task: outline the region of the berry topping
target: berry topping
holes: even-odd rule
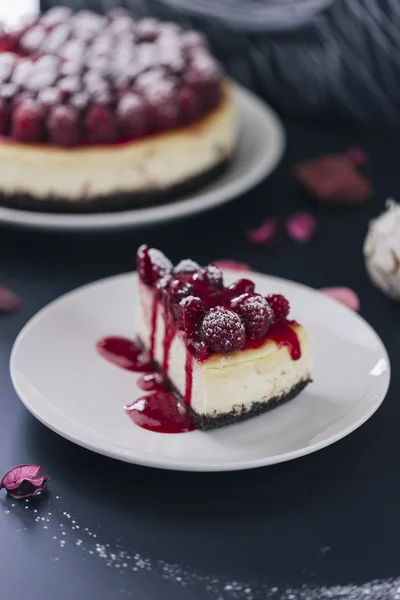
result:
[[[194,261],[190,259],[183,259],[175,266],[173,270],[175,274],[185,273],[190,274],[194,273],[200,270],[200,265]]]
[[[146,245],[142,245],[137,252],[137,267],[138,273],[143,283],[151,287],[157,280],[166,275],[172,271],[172,264],[162,252],[156,249],[151,248],[149,249]]]
[[[123,96],[119,102],[117,108],[117,115],[119,119],[121,132],[124,137],[130,137],[134,138],[144,135],[148,130],[148,117],[147,108],[144,100],[138,94],[130,93]]]
[[[224,288],[223,279],[223,275],[221,271],[217,266],[213,264],[209,264],[209,265],[205,267],[203,271],[206,281],[213,287],[220,289]]]
[[[160,21],[152,18],[147,18],[143,19],[137,24],[135,32],[140,42],[146,41],[147,42],[155,40],[159,32]]]
[[[263,338],[271,326],[274,319],[274,314],[272,309],[267,302],[264,297],[259,294],[253,293],[245,293],[240,296],[232,300],[231,305],[234,310],[239,314],[244,324],[247,337],[253,340]]]
[[[17,98],[18,96],[19,86],[13,83],[9,83],[2,86],[1,85],[0,92],[0,98],[7,102]]]
[[[90,101],[89,96],[86,92],[79,92],[79,93],[72,95],[69,100],[69,104],[75,108],[78,112],[82,113],[87,107]]]
[[[62,101],[62,92],[57,88],[53,87],[49,87],[41,91],[38,96],[38,100],[46,109],[56,106],[60,105]]]
[[[47,28],[45,29],[50,29],[56,25],[61,23],[65,23],[69,18],[73,12],[69,8],[63,7],[56,7],[47,11],[41,18],[41,23]]]
[[[57,26],[45,37],[43,44],[43,50],[50,54],[57,54],[59,50],[63,47],[68,40],[71,34],[72,29],[70,25],[65,23]]]
[[[172,278],[173,277],[169,274],[160,278],[156,283],[156,294],[159,299],[166,299],[168,295],[169,287]]]
[[[198,97],[194,91],[188,87],[183,87],[178,91],[178,95],[177,99],[180,116],[180,121],[184,124],[188,123],[194,120],[199,117],[201,111],[200,108],[200,103]]]
[[[209,310],[203,321],[201,329],[201,335],[202,339],[206,344],[208,350],[212,352],[227,353],[241,349],[245,342],[245,327],[238,315],[232,310],[218,306]]]
[[[17,62],[16,56],[11,53],[6,52],[0,55],[0,80],[2,83],[6,82],[10,78],[14,68]]]
[[[103,142],[111,142],[116,140],[118,136],[117,133],[117,124],[113,112],[106,106],[102,105],[98,105],[91,108],[86,115],[84,122],[86,132],[88,140],[93,143]]]
[[[193,294],[193,286],[189,283],[179,279],[172,279],[169,286],[169,307],[172,314],[175,320],[179,322],[180,314],[180,308],[179,303],[186,297]]]
[[[38,103],[31,99],[25,99],[16,107],[12,118],[12,134],[14,138],[20,141],[29,142],[38,141],[42,138],[43,128],[43,107]]]
[[[40,24],[31,28],[29,28],[27,32],[23,34],[20,40],[19,44],[21,49],[26,53],[34,53],[39,51],[46,37],[46,30]]]
[[[26,85],[30,77],[33,70],[33,62],[27,59],[19,61],[14,70],[12,76],[12,82],[18,85]]]
[[[279,294],[270,295],[265,298],[267,302],[273,310],[275,319],[277,321],[286,319],[289,313],[290,309],[290,305],[288,301],[284,296]]]
[[[251,280],[245,279],[240,279],[230,285],[228,289],[231,293],[232,297],[241,295],[246,293],[250,293],[254,292],[255,284]]]
[[[201,324],[206,312],[205,306],[201,299],[197,296],[189,295],[180,302],[180,306],[181,310],[179,323],[180,329],[184,330],[186,338],[189,342],[194,342],[199,339],[200,335]]]
[[[58,86],[63,95],[63,99],[67,99],[72,95],[81,91],[81,83],[79,78],[75,76],[68,76],[70,77],[65,77],[59,81]]]
[[[151,109],[151,114],[158,129],[161,130],[166,130],[174,127],[177,123],[178,111],[177,112],[176,97],[174,87],[171,82],[165,80],[161,80],[156,82],[144,92]]]
[[[55,144],[65,146],[71,146],[77,144],[79,137],[79,116],[77,110],[71,106],[58,105],[51,110],[48,117],[48,127],[50,138]]]
[[[8,132],[9,114],[9,110],[4,100],[0,100],[0,135],[6,135]]]
[[[182,48],[190,54],[192,50],[204,49],[207,48],[207,41],[204,35],[199,32],[195,31],[186,31],[181,37],[181,42]]]

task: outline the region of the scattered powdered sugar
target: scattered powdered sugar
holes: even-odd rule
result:
[[[183,259],[176,265],[174,269],[174,273],[193,273],[197,272],[200,268],[199,264],[197,263],[191,259]]]
[[[386,580],[374,580],[358,585],[316,586],[304,585],[299,588],[288,588],[248,581],[231,580],[223,576],[213,574],[203,575],[186,566],[148,557],[131,548],[125,547],[120,539],[112,543],[101,539],[99,533],[81,525],[68,511],[56,508],[51,511],[41,510],[41,505],[27,499],[24,508],[30,511],[33,523],[42,525],[44,532],[49,535],[58,549],[58,553],[50,558],[50,562],[61,562],[66,549],[75,548],[82,556],[82,561],[89,559],[100,560],[109,568],[114,568],[123,579],[127,574],[145,572],[172,585],[183,587],[199,587],[207,592],[207,597],[216,600],[366,600],[400,600],[400,578],[393,578]],[[3,513],[8,516],[21,509],[21,503],[9,502]],[[323,546],[320,551],[324,554],[330,550],[330,546]],[[119,594],[133,595],[120,587]],[[28,531],[28,527],[24,527],[22,531]],[[21,527],[17,532],[22,533]]]

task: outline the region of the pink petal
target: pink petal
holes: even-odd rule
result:
[[[20,299],[10,290],[4,286],[0,285],[0,312],[10,313],[15,312],[20,308]]]
[[[278,227],[277,220],[272,218],[263,222],[261,226],[255,229],[249,230],[246,233],[247,239],[253,243],[258,244],[268,244],[273,243],[276,239]]]
[[[249,265],[245,263],[243,263],[228,259],[222,259],[217,261],[216,262],[215,260],[213,264],[217,265],[220,269],[225,269],[241,271],[251,271],[251,269]]]
[[[22,480],[26,479],[30,480],[38,478],[39,474],[41,470],[41,466],[35,465],[26,464],[17,466],[8,471],[3,477],[0,483],[0,490],[4,487],[8,488],[13,489],[17,486],[15,484],[19,485]]]
[[[357,295],[354,291],[349,288],[345,287],[333,287],[329,288],[323,288],[318,291],[340,302],[345,305],[350,309],[354,311],[358,311],[360,307],[360,303],[359,299]]]
[[[318,227],[314,218],[311,214],[304,212],[298,212],[293,215],[287,219],[286,224],[286,228],[289,234],[294,240],[302,243],[310,241],[314,236]]]
[[[371,162],[369,157],[365,151],[361,147],[353,146],[355,147],[350,147],[346,150],[345,155],[354,165],[361,167],[365,167],[369,168],[371,166]]]

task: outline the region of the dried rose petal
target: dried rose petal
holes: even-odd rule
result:
[[[303,243],[310,241],[314,236],[318,227],[314,218],[311,214],[304,212],[298,212],[293,215],[287,219],[286,224],[286,228],[290,236],[296,241]]]
[[[16,294],[6,287],[0,284],[0,312],[8,313],[15,312],[20,308],[20,300]]]
[[[213,264],[215,265],[219,268],[222,269],[226,269],[240,271],[251,271],[251,269],[249,265],[245,263],[243,263],[228,259],[220,259],[222,260],[214,261]]]
[[[357,312],[360,307],[360,303],[359,299],[357,295],[354,291],[349,288],[345,287],[333,287],[329,288],[323,288],[318,291],[340,302],[346,306],[350,309]]]
[[[0,490],[4,488],[6,489],[9,495],[15,499],[23,499],[37,494],[45,490],[44,485],[50,478],[46,476],[40,475],[41,467],[42,466],[26,464],[28,465],[20,465],[13,468],[5,474],[0,483]]]
[[[276,218],[271,218],[263,222],[260,227],[246,231],[246,236],[248,240],[255,244],[271,244],[275,242],[277,237],[278,228],[278,224]]]
[[[359,167],[370,168],[371,164],[370,158],[367,154],[362,148],[355,146],[348,148],[344,154],[353,164]]]

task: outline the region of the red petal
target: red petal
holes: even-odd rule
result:
[[[286,224],[286,228],[289,234],[294,240],[302,243],[310,241],[314,236],[316,232],[317,226],[316,222],[314,218],[311,214],[304,212],[298,212],[293,215],[287,219]]]
[[[360,303],[359,299],[357,295],[354,291],[349,288],[345,287],[333,287],[329,288],[323,288],[318,291],[340,302],[345,305],[349,308],[354,311],[358,311],[360,307]]]
[[[214,261],[214,263],[213,263],[221,269],[225,269],[241,271],[251,271],[251,269],[249,265],[245,263],[243,263],[228,259],[220,259],[222,260]]]
[[[0,312],[10,313],[17,311],[20,307],[20,299],[10,290],[4,286],[0,285]]]
[[[263,222],[261,226],[255,229],[249,230],[246,233],[247,239],[253,243],[258,244],[264,244],[273,243],[276,239],[278,226],[277,221],[274,217]]]

